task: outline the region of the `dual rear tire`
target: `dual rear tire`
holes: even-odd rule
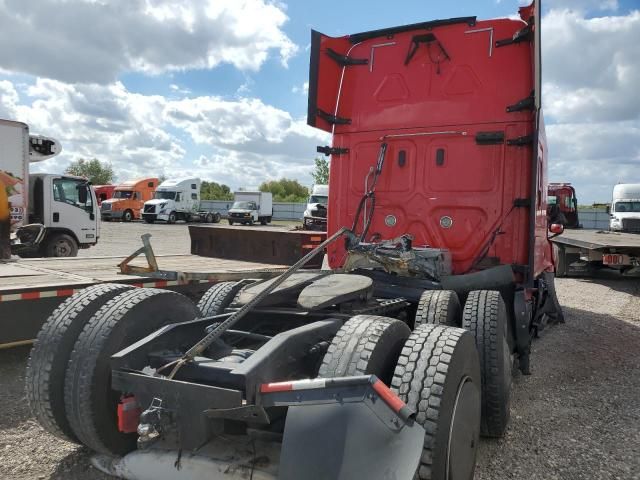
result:
[[[319,370],[320,378],[374,374],[391,386],[395,393],[416,413],[416,420],[425,430],[423,449],[416,477],[423,480],[442,479],[469,479],[473,477],[480,425],[480,369],[472,334],[461,329],[430,323],[418,325],[412,333],[402,321],[384,317],[359,315],[348,320],[337,333],[327,351]]]
[[[26,387],[28,400],[35,417],[46,430],[62,438],[82,444],[97,452],[112,455],[124,455],[136,447],[137,435],[121,433],[117,427],[117,407],[122,393],[111,390],[111,375],[110,356],[165,325],[180,320],[189,320],[200,316],[197,307],[186,297],[177,293],[158,289],[133,288],[120,285],[98,285],[84,290],[70,298],[54,312],[41,331],[35,344],[29,361]]]

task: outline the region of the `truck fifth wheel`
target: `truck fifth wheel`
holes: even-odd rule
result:
[[[474,16],[427,22],[333,38],[312,31],[308,124],[334,133],[332,146],[320,148],[332,155],[327,239],[277,277],[260,281],[247,279],[213,286],[197,306],[176,293],[133,289],[115,292],[83,315],[81,305],[66,305],[80,321],[59,338],[78,333],[71,352],[56,354],[69,360],[65,373],[47,379],[46,389],[65,393],[56,410],[67,418],[53,420],[71,431],[66,435],[95,450],[94,464],[105,472],[131,479],[150,478],[411,479],[472,479],[479,435],[502,436],[508,424],[512,364],[528,374],[530,340],[549,320],[562,320],[553,285],[553,266],[546,219],[546,145],[540,105],[539,3],[520,9],[520,18],[477,21]],[[330,270],[301,269],[326,249]],[[29,394],[35,412],[45,409],[39,395]],[[34,351],[29,371],[40,372],[39,357]]]

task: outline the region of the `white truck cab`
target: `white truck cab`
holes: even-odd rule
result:
[[[169,223],[174,223],[178,220],[183,220],[188,221],[197,216],[200,205],[200,199],[201,179],[197,177],[187,177],[189,178],[169,179],[164,181],[157,188],[154,194],[154,198],[144,203],[142,216],[146,223],[152,223],[157,220]]]
[[[623,232],[640,233],[640,184],[619,184],[614,186],[610,211],[610,230]]]
[[[59,154],[61,150],[59,142],[52,138],[29,134],[29,126],[24,123],[0,119],[0,181],[7,189],[11,215],[11,252],[20,256],[37,257],[76,257],[79,248],[88,248],[98,242],[100,227],[95,193],[86,179],[67,175],[37,173],[29,174],[29,164],[51,158]]]
[[[234,202],[231,208],[228,212],[228,222],[231,226],[235,223],[252,225],[257,222],[265,225],[271,222],[273,214],[272,194],[270,192],[250,191],[239,191],[234,193]]]
[[[326,230],[327,226],[327,215],[328,193],[328,185],[314,185],[307,203],[303,218],[303,228],[310,230]]]

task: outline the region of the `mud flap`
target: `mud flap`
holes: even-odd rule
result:
[[[357,478],[412,480],[418,467],[423,448],[425,432],[422,426],[413,421],[413,415],[405,404],[374,376],[364,376],[317,380],[268,385],[292,385],[292,389],[271,398],[275,405],[289,405],[281,453],[278,479],[283,480],[297,480],[303,478],[307,480],[328,479],[344,480]]]

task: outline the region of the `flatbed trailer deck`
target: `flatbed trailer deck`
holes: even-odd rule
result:
[[[182,278],[179,274],[174,278],[162,278],[120,273],[119,263],[123,260],[122,256],[28,259],[4,262],[0,263],[0,348],[29,343],[36,335],[48,315],[61,303],[80,289],[99,283],[124,283],[142,287],[171,289],[196,297],[207,289],[211,283],[245,277],[251,273],[279,271],[284,267],[277,265],[245,261],[203,257],[195,255],[156,255],[159,266],[164,270],[178,272],[189,272],[189,278]],[[132,261],[131,266],[147,267],[143,256]]]
[[[627,275],[634,275],[640,273],[640,235],[635,234],[596,230],[574,229],[567,229],[562,234],[551,239],[553,243],[557,260],[556,275],[560,276],[585,274],[589,272],[590,267],[599,267],[604,266],[616,269]]]

